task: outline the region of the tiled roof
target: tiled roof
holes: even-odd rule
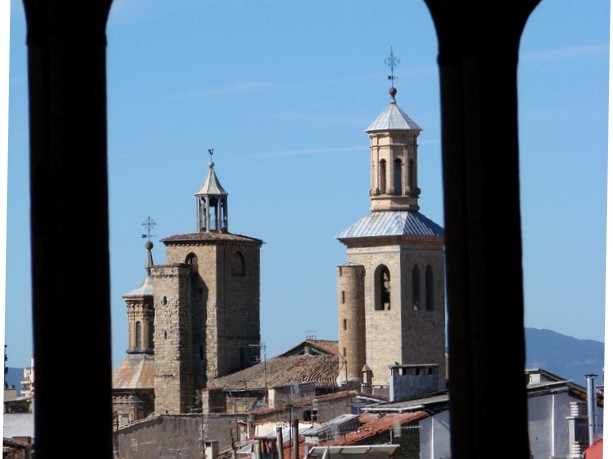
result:
[[[284,357],[277,357],[257,364],[232,374],[216,378],[209,382],[209,387],[221,388],[225,390],[262,390],[266,387],[288,386],[294,383],[303,383],[310,382],[319,388],[329,388],[336,387],[336,378],[338,374],[338,355],[313,355],[303,354]]]
[[[369,439],[382,433],[386,433],[398,426],[405,426],[419,421],[428,417],[428,412],[420,410],[409,413],[389,413],[383,414],[363,413],[357,416],[359,419],[358,426],[355,430],[342,432],[342,434],[333,439],[319,442],[316,446],[340,446],[364,444],[368,444]],[[298,445],[298,457],[304,458],[306,454],[306,447],[311,447],[315,445],[305,443],[304,432],[311,430],[311,426],[300,424],[299,428]],[[283,428],[285,432],[283,436],[284,440],[284,457],[293,457],[294,451],[294,447],[292,443],[288,438],[289,425]],[[242,444],[241,452],[246,453],[252,451],[253,440],[249,440]],[[220,448],[220,457],[230,457],[231,449],[229,448]],[[273,433],[271,433],[268,437],[273,438]]]
[[[339,391],[318,396],[312,399],[294,402],[292,404],[293,407],[308,406],[314,406],[331,402],[337,400],[345,400],[348,398],[354,399],[358,401],[368,401],[374,403],[382,403],[387,401],[387,398],[380,396],[353,390],[347,391],[344,389],[339,389]],[[249,410],[249,415],[269,415],[273,413],[283,413],[287,411],[288,407],[286,406],[277,406],[272,408],[266,407],[261,407]],[[265,418],[264,422],[269,422],[269,418]],[[258,422],[255,419],[254,424]]]
[[[444,232],[443,228],[422,214],[416,211],[375,211],[360,220],[336,236],[340,240],[354,238],[381,236],[411,236],[444,237]]]
[[[155,366],[153,356],[146,354],[128,354],[117,368],[112,372],[112,385],[113,389],[154,389],[154,384]]]
[[[359,415],[360,426],[357,430],[349,432],[343,432],[343,435],[339,435],[338,438],[323,442],[319,444],[320,446],[329,445],[348,445],[357,444],[366,439],[377,435],[383,432],[388,432],[398,425],[402,426],[428,417],[428,413],[424,411],[417,411],[409,413],[390,413],[383,416],[372,413],[364,413]]]
[[[338,341],[334,340],[326,340],[306,339],[278,356],[287,356],[307,353],[316,354],[329,354],[338,355]]]
[[[381,416],[377,414],[365,413],[359,415],[359,427],[353,431],[344,432],[336,438],[325,441],[320,441],[316,446],[330,446],[353,445],[362,444],[371,438],[384,432],[388,432],[398,425],[403,426],[427,418],[429,414],[425,411],[416,411],[409,413],[391,413]],[[299,440],[299,457],[304,458],[306,454],[305,448],[312,446],[306,444],[304,436],[300,435]],[[292,457],[293,453],[293,447],[288,441],[284,445],[284,457]]]
[[[427,395],[420,398],[409,400],[394,402],[384,402],[363,407],[364,411],[372,413],[403,413],[414,412],[425,408],[426,407],[431,411],[440,406],[446,406],[449,401],[449,396],[446,390],[438,393]]]
[[[200,231],[202,232],[184,234],[172,235],[161,240],[165,245],[172,244],[178,244],[185,243],[192,244],[195,242],[199,242],[206,243],[216,241],[229,241],[262,244],[262,240],[241,235],[221,232],[212,232]]]

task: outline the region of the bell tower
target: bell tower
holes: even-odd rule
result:
[[[203,231],[208,232],[212,231],[224,233],[228,231],[228,214],[227,201],[228,193],[224,190],[215,173],[214,168],[214,163],[212,159],[213,149],[208,150],[210,155],[209,170],[202,186],[195,194],[197,211],[197,231]]]
[[[208,380],[245,368],[253,363],[260,340],[260,254],[262,240],[228,232],[228,194],[221,185],[214,168],[213,152],[210,148],[210,160],[203,184],[196,193],[196,233],[173,235],[162,239],[166,249],[166,265],[154,265],[151,270],[154,288],[155,315],[156,413],[186,413],[194,410],[194,393],[206,386]]]
[[[438,387],[443,388],[446,382],[445,361],[445,293],[444,270],[444,229],[419,212],[418,161],[418,138],[422,130],[398,105],[396,100],[397,90],[392,84],[389,104],[366,130],[370,143],[370,213],[337,235],[337,239],[347,247],[347,262],[337,268],[338,286],[339,368],[347,369],[347,382],[360,379],[375,392],[386,393],[389,387],[391,365],[434,365],[438,367]],[[392,69],[391,81],[396,60],[392,52],[387,62]],[[338,381],[345,381],[345,374],[339,374]]]
[[[371,124],[367,130],[370,141],[371,163],[371,186],[369,193],[371,200],[370,211],[419,211],[418,199],[420,192],[417,182],[417,139],[422,129],[405,113],[397,106],[395,97],[397,92],[396,88],[392,87],[389,92],[392,98],[388,106]]]

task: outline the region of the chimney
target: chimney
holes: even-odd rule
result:
[[[593,374],[586,375],[587,397],[588,419],[588,423],[589,445],[593,444],[595,440],[595,426],[596,422],[595,418],[596,414],[596,400],[594,380],[597,375]]]

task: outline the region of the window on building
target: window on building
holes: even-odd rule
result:
[[[391,297],[390,274],[388,268],[384,265],[380,265],[375,272],[375,302],[374,306],[375,310],[389,310],[391,306]]]
[[[197,255],[192,252],[187,255],[185,261],[186,264],[191,265],[195,267],[197,267],[198,263],[198,259]]]
[[[234,276],[245,276],[245,260],[243,255],[240,251],[236,251],[234,254],[231,269],[231,274]]]
[[[387,190],[385,189],[387,188],[386,181],[386,161],[382,159],[379,163],[379,187],[380,191],[382,194],[386,194]]]
[[[410,161],[409,159],[408,178],[408,184],[411,191],[413,191],[415,186],[415,166],[414,161],[412,158]]]
[[[426,269],[426,310],[432,311],[434,308],[434,293],[433,272],[432,268],[429,264]]]
[[[393,195],[401,195],[402,191],[402,163],[401,159],[395,159],[394,162],[393,178],[394,182],[394,186]]]
[[[345,302],[345,292],[344,289],[341,293],[341,301],[343,305]]]
[[[135,348],[140,349],[142,345],[141,336],[141,322],[137,321],[135,325]]]
[[[413,310],[420,310],[420,273],[419,269],[416,264],[413,269],[412,276],[412,294]]]

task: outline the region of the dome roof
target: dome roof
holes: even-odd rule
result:
[[[366,130],[368,132],[398,130],[421,131],[421,127],[414,121],[402,110],[398,107],[395,101],[392,101],[380,115],[370,124]]]

